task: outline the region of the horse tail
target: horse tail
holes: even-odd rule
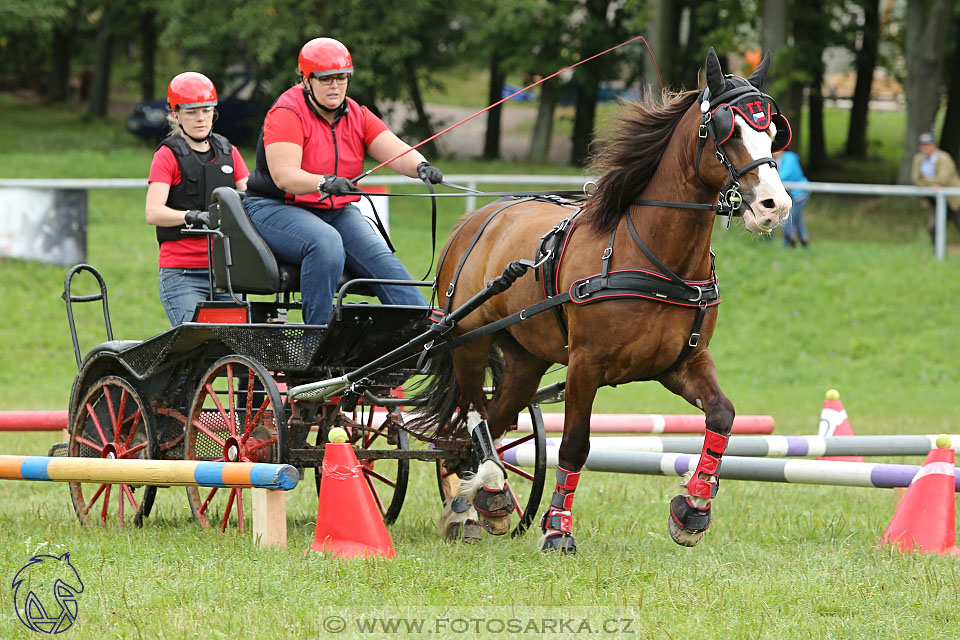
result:
[[[422,371],[424,378],[414,386],[410,401],[416,416],[404,425],[404,429],[419,439],[429,441],[459,437],[468,437],[466,430],[467,411],[459,411],[460,390],[455,374],[452,355],[449,350],[431,355],[427,360],[426,367]],[[499,383],[504,369],[503,356],[498,348],[492,348],[489,354],[487,366],[488,374],[495,388]]]

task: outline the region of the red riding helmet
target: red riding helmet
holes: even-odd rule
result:
[[[180,107],[188,108],[206,106],[216,106],[218,102],[215,86],[209,78],[199,72],[184,72],[174,77],[168,85],[168,106],[171,111],[175,111]]]
[[[308,77],[312,74],[316,76],[324,76],[344,73],[349,74],[353,73],[352,57],[348,49],[340,42],[331,38],[322,37],[313,39],[305,44],[299,53],[298,66],[300,72]]]

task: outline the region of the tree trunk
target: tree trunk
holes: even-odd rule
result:
[[[155,99],[155,87],[156,73],[155,64],[157,41],[156,16],[155,12],[151,10],[145,10],[141,15],[140,27],[141,49],[142,58],[141,62],[140,83],[141,100],[148,101]]]
[[[67,101],[71,62],[71,56],[73,49],[74,29],[66,25],[55,29],[54,34],[51,53],[52,57],[52,65],[49,84],[47,90],[47,98],[53,102],[63,102]]]
[[[898,182],[905,185],[911,181],[912,159],[918,148],[917,139],[920,133],[931,130],[940,105],[942,76],[941,72],[946,33],[952,12],[950,0],[933,0],[929,2],[908,2],[906,12],[906,51],[905,60],[906,70],[904,87],[906,100],[907,118],[903,153],[898,174]]]
[[[589,159],[589,148],[593,138],[597,99],[599,88],[599,72],[594,67],[594,63],[588,63],[578,70],[576,108],[572,138],[572,153],[571,162],[576,165],[585,165]]]
[[[92,91],[87,114],[94,117],[106,117],[108,113],[113,41],[114,37],[113,28],[115,9],[112,2],[104,2],[103,12],[97,32],[96,41],[96,58],[94,70]]]
[[[845,151],[847,157],[866,158],[867,146],[867,130],[870,96],[874,71],[876,66],[879,34],[879,7],[878,0],[863,0],[861,4],[865,17],[862,32],[862,45],[856,57],[857,74]]]
[[[960,21],[957,15],[954,19],[955,29],[953,39],[954,48],[950,71],[950,80],[948,89],[947,104],[940,140],[940,147],[952,155],[955,160],[960,162]]]
[[[793,67],[791,56],[782,55],[787,42],[788,10],[785,0],[765,0],[763,4],[763,20],[761,42],[763,52],[770,51],[772,56],[771,74],[765,83],[764,90],[775,96],[782,111],[790,123],[793,131],[793,140],[790,148],[799,154],[801,150],[800,140],[803,88],[800,83],[789,80],[790,72]]]
[[[540,96],[535,124],[529,154],[529,159],[534,162],[546,162],[549,158],[552,139],[553,124],[558,91],[556,83],[560,79],[553,79],[540,85]]]
[[[487,112],[487,124],[485,136],[483,157],[489,159],[499,159],[500,151],[501,123],[502,106],[498,105]],[[491,57],[489,70],[490,74],[488,98],[488,104],[493,104],[501,100],[505,81],[504,74],[500,66],[498,59],[495,55]]]
[[[808,99],[810,143],[808,159],[809,170],[813,172],[823,169],[827,163],[823,107],[822,83],[823,73],[821,64],[821,72],[814,76],[810,86]]]
[[[653,23],[648,36],[650,47],[662,78],[658,79],[657,73],[651,60],[646,59],[646,71],[644,75],[644,92],[652,91],[654,95],[660,95],[661,79],[665,87],[670,82],[674,61],[675,37],[677,30],[675,19],[674,0],[654,0],[654,14]]]
[[[432,129],[419,87],[415,66],[411,58],[407,58],[404,62],[408,92],[416,113],[417,118],[414,124],[415,134],[419,141],[424,140],[433,135]],[[419,148],[427,158],[433,158],[438,155],[436,145],[432,141]]]

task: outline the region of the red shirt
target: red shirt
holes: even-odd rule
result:
[[[264,147],[274,142],[290,142],[304,149],[300,167],[305,171],[316,174],[333,174],[344,177],[353,178],[362,173],[364,156],[367,148],[380,134],[388,129],[382,120],[352,99],[346,98],[348,110],[333,127],[325,120],[315,115],[306,104],[299,84],[286,91],[267,114],[264,123],[263,139]],[[350,202],[358,201],[361,196],[331,197],[318,204],[319,194],[313,193],[286,198],[301,206],[316,208],[339,208]]]
[[[179,240],[161,243],[158,263],[160,268],[208,268],[206,237],[186,237]],[[172,186],[181,183],[181,173],[173,151],[168,146],[162,146],[155,152],[149,171],[148,182],[161,182]],[[234,169],[235,183],[251,175],[237,148],[233,145],[231,156]]]

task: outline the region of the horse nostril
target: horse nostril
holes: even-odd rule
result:
[[[776,208],[776,204],[774,200],[772,199],[764,199],[761,204],[764,208],[768,210],[772,210],[772,209]]]

